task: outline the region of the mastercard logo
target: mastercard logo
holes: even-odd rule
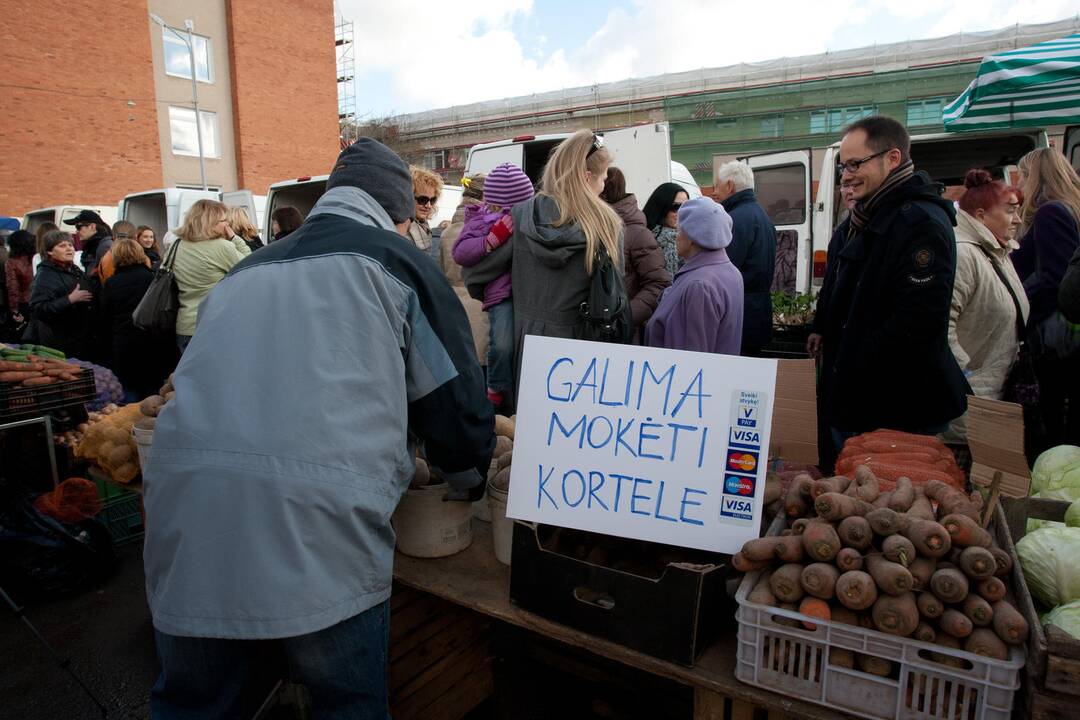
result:
[[[731,453],[728,458],[728,468],[733,471],[750,472],[756,471],[757,463],[757,456],[747,453]]]

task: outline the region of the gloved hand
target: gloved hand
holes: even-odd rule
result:
[[[487,251],[491,252],[506,242],[513,233],[513,222],[509,214],[504,214],[492,227],[485,240]]]

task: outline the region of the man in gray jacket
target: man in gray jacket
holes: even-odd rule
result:
[[[434,261],[403,237],[414,205],[409,167],[391,151],[374,140],[362,139],[342,152],[328,179],[327,190],[298,230],[241,261],[201,304],[197,329],[174,376],[176,394],[158,416],[149,467],[143,472],[147,529],[143,562],[162,673],[151,695],[152,718],[250,718],[272,682],[286,673],[308,687],[317,718],[387,718],[386,677],[388,614],[395,535],[389,519],[413,475],[416,440],[453,489],[449,499],[479,499],[494,443],[492,414],[464,310]]]

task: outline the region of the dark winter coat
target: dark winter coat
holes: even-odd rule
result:
[[[729,257],[742,274],[745,292],[742,346],[745,351],[763,348],[771,340],[772,328],[772,307],[770,291],[774,273],[776,246],[776,232],[773,223],[757,201],[753,188],[736,192],[721,203],[732,219],[732,242],[726,249]]]
[[[635,337],[639,336],[645,325],[657,308],[661,294],[672,282],[672,277],[666,268],[664,255],[653,233],[648,229],[643,212],[639,209],[635,196],[630,194],[611,205],[624,223],[624,281],[631,308]]]
[[[151,270],[156,270],[160,265],[161,261],[161,257],[155,249],[152,247],[144,250],[146,257],[150,260],[151,266]]]
[[[1009,256],[1022,280],[1031,306],[1031,311],[1028,322],[1029,328],[1035,328],[1052,314],[1057,309],[1059,288],[1072,257],[1080,244],[1077,222],[1068,207],[1059,202],[1049,202],[1038,209],[1029,227],[1020,240],[1020,247]]]
[[[1080,248],[1078,248],[1071,259],[1060,286],[1058,296],[1058,308],[1070,323],[1080,323]]]
[[[80,261],[87,276],[92,275],[94,270],[100,261],[111,248],[113,241],[112,235],[100,229],[96,234],[82,243],[82,250]]]
[[[132,318],[132,313],[144,295],[153,278],[153,272],[142,264],[118,267],[102,290],[99,311],[101,344],[107,354],[106,365],[112,369],[126,390],[134,391],[141,398],[157,393],[175,364],[176,345],[174,336],[156,337],[135,327]]]
[[[823,416],[832,427],[858,433],[884,427],[917,432],[941,426],[964,413],[970,388],[948,345],[948,328],[956,262],[953,204],[941,198],[936,187],[924,173],[918,173],[886,195],[864,229],[845,240],[850,220],[844,221],[830,246],[829,269],[818,303],[814,329],[823,335],[822,400],[827,404]]]
[[[32,316],[24,338],[28,341],[47,346],[63,352],[70,357],[86,359],[91,349],[92,325],[94,318],[93,302],[71,303],[68,296],[77,286],[88,290],[88,278],[76,265],[62,266],[46,259],[39,265],[32,288],[29,309]]]

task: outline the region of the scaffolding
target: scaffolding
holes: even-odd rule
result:
[[[335,41],[339,126],[341,130],[341,139],[343,148],[355,140],[356,114],[354,23],[345,19],[337,13],[335,25]]]

